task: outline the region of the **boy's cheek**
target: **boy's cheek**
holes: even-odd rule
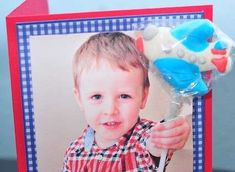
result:
[[[84,113],[86,119],[89,119],[89,121],[94,121],[100,119],[102,117],[102,113],[97,109],[96,109],[93,107],[89,107],[85,109],[86,110],[82,112]]]
[[[95,119],[95,118],[90,115],[85,115],[85,117],[87,124],[93,128],[94,129],[95,124],[99,122]]]

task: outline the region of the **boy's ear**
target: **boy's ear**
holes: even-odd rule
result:
[[[81,110],[83,109],[83,107],[80,99],[79,90],[76,88],[73,89],[73,90],[75,98]]]
[[[140,108],[143,109],[145,106],[147,102],[147,100],[149,93],[149,87],[145,87],[143,91],[143,95],[141,104]]]

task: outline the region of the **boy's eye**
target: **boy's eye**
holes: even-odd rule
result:
[[[127,94],[121,94],[120,97],[122,99],[127,99],[131,98],[131,96]]]
[[[99,94],[95,94],[97,95],[94,95],[90,98],[93,100],[99,100],[103,97]]]

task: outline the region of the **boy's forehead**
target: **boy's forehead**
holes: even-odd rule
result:
[[[81,73],[81,75],[90,75],[95,77],[100,75],[101,76],[105,76],[114,75],[118,73],[120,74],[131,73],[143,73],[141,68],[139,67],[134,67],[129,64],[125,64],[125,68],[121,67],[117,64],[108,62],[107,60],[103,60],[98,63],[95,63],[95,62],[89,65],[89,67],[86,67]]]
[[[129,62],[118,63],[118,62],[111,59],[103,58],[102,58],[98,60],[94,60],[89,63],[86,67],[84,66],[83,66],[84,68],[82,72],[96,72],[102,70],[109,69],[113,71],[118,70],[120,70],[130,72],[134,71],[139,70],[143,71],[142,67],[141,67],[137,65],[131,65],[133,64]]]
[[[76,82],[77,80],[76,84],[79,84],[79,81],[81,77],[81,75],[85,75],[88,73],[94,72],[94,76],[97,74],[95,73],[101,70],[101,68],[104,72],[109,72],[104,70],[104,69],[109,68],[114,71],[115,70],[120,70],[128,72],[139,70],[141,71],[143,76],[145,77],[146,74],[145,74],[148,69],[140,61],[136,59],[136,57],[131,56],[125,57],[119,56],[121,57],[113,57],[109,55],[111,54],[99,54],[99,56],[93,56],[89,55],[81,59],[83,59],[83,60],[77,63],[76,70],[77,75],[75,78]]]
[[[101,65],[101,66],[90,69],[86,71],[82,72],[81,76],[79,79],[79,84],[83,91],[95,90],[98,89],[113,89],[117,90],[124,89],[126,90],[135,89],[143,86],[143,73],[141,69],[135,68],[130,69],[129,71],[125,71],[121,69],[117,68],[113,68],[110,66]]]

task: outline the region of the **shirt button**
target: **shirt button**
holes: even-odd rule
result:
[[[98,160],[102,160],[103,156],[99,154],[97,157]]]

